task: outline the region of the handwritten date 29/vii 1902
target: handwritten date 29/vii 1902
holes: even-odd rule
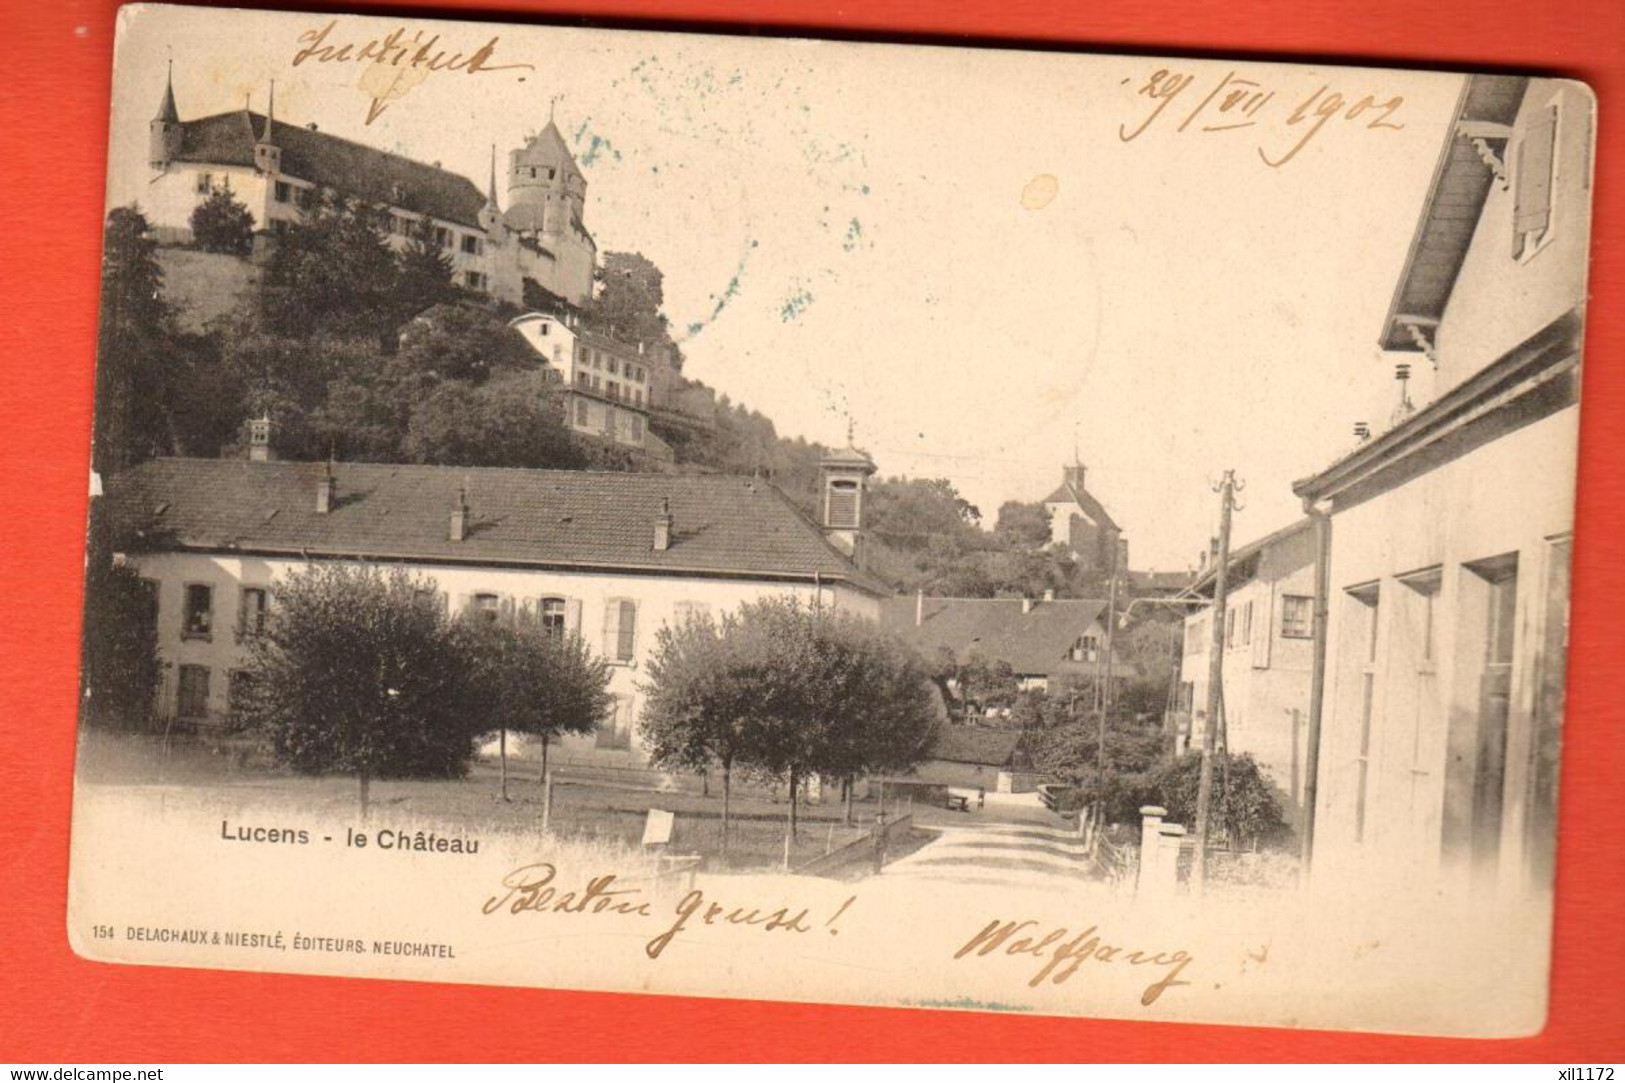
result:
[[[1179,118],[1176,134],[1193,130],[1204,133],[1224,132],[1256,127],[1294,99],[1277,97],[1277,90],[1233,69],[1203,92],[1196,75],[1159,67],[1136,88],[1133,96],[1150,100],[1147,114],[1119,126],[1119,139],[1132,143],[1166,115]],[[1324,83],[1297,100],[1282,122],[1287,130],[1279,139],[1262,138],[1256,149],[1263,163],[1277,170],[1291,161],[1329,124],[1352,125],[1364,130],[1402,130],[1405,125],[1395,120],[1405,102],[1401,95],[1353,94]]]

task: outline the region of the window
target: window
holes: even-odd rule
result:
[[[550,638],[563,638],[566,632],[566,604],[563,598],[549,597],[541,600],[538,613],[539,624],[543,634]]]
[[[311,205],[314,198],[314,190],[307,188],[295,188],[294,195],[296,206],[303,208],[307,208]]]
[[[464,277],[465,283],[469,288],[482,291],[486,289],[487,285],[487,277],[484,273],[477,271],[469,270],[464,273]]]
[[[197,193],[207,195],[211,193],[213,185],[212,180],[212,175],[208,173],[199,173],[196,177],[196,189]]]
[[[1233,650],[1236,646],[1236,626],[1237,610],[1232,608],[1226,610],[1225,619],[1225,645],[1227,650]]]
[[[1313,634],[1313,600],[1310,596],[1292,595],[1284,595],[1283,599],[1281,635],[1286,638],[1311,638]]]
[[[274,184],[274,198],[276,202],[283,203],[287,203],[291,201],[292,197],[291,185],[287,182],[283,181],[276,181]]]
[[[575,423],[579,426],[587,426],[589,423],[588,401],[584,399],[578,398],[575,401]]]
[[[477,619],[489,624],[494,624],[498,623],[501,607],[499,595],[488,593],[474,594],[472,607],[474,615]]]
[[[239,635],[250,636],[264,633],[267,608],[267,594],[265,589],[260,587],[244,587],[240,595],[238,629]]]
[[[633,600],[612,598],[606,603],[603,653],[610,662],[629,664],[635,659],[636,639],[637,605]]]
[[[184,591],[184,600],[182,638],[210,638],[212,634],[212,587],[206,584],[187,584]]]
[[[183,664],[178,667],[177,715],[184,719],[200,719],[207,716],[210,685],[210,668],[204,665]]]
[[[610,375],[618,375],[618,361],[612,356],[607,359],[607,370]]]
[[[618,401],[620,398],[620,385],[614,381],[606,381],[605,386],[606,393],[610,398]]]
[[[1558,108],[1554,103],[1536,114],[1517,141],[1515,168],[1513,256],[1520,259],[1533,254],[1548,237],[1551,224],[1555,170],[1555,145],[1558,122]]]
[[[436,245],[443,248],[453,248],[455,243],[453,234],[448,228],[436,226],[433,230],[433,235]]]
[[[673,624],[680,626],[694,620],[702,620],[709,616],[710,608],[708,603],[696,601],[679,601],[674,604],[673,611]]]
[[[1253,610],[1253,602],[1249,599],[1243,610],[1241,643],[1246,644],[1251,644],[1252,640]]]
[[[845,479],[838,479],[830,482],[827,492],[827,508],[826,521],[831,528],[855,528],[858,524],[858,485],[856,481]]]
[[[481,247],[480,238],[475,235],[470,234],[462,236],[461,247],[461,251],[466,254],[477,255],[481,253]]]

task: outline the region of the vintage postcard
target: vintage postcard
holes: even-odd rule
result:
[[[1458,1035],[1527,1036],[1546,1020],[1595,106],[1586,86],[1552,78],[674,34],[136,5],[122,10],[114,69],[68,937],[82,956],[112,962],[700,996]]]

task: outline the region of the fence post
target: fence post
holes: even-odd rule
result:
[[[541,824],[541,833],[546,836],[550,830],[550,823],[553,798],[553,772],[550,770],[545,773],[543,783],[543,804]]]
[[[873,830],[873,870],[877,875],[882,871],[886,860],[887,842],[887,818],[883,807],[877,814]]]
[[[1149,885],[1151,875],[1147,867],[1156,864],[1160,843],[1159,829],[1168,810],[1159,806],[1147,805],[1139,809],[1142,819],[1142,830],[1135,886],[1136,893]]]

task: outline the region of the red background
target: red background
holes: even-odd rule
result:
[[[1588,80],[1601,99],[1594,257],[1585,365],[1570,694],[1564,762],[1553,989],[1549,1027],[1536,1039],[1496,1042],[593,994],[114,966],[83,962],[66,945],[65,910],[79,610],[100,240],[115,5],[111,0],[0,0],[0,268],[0,703],[0,1061],[427,1060],[679,1059],[1522,1060],[1575,1063],[1625,1060],[1625,666],[1621,665],[1622,410],[1625,392],[1619,149],[1625,145],[1625,4],[1589,2],[1491,5],[1479,0],[1164,1],[873,0],[854,11],[806,0],[565,0],[561,2],[347,4],[348,10],[490,15],[533,20],[702,29],[713,25],[903,40],[996,41],[1155,53],[1211,52],[1283,59],[1322,58],[1461,69],[1526,67]]]

